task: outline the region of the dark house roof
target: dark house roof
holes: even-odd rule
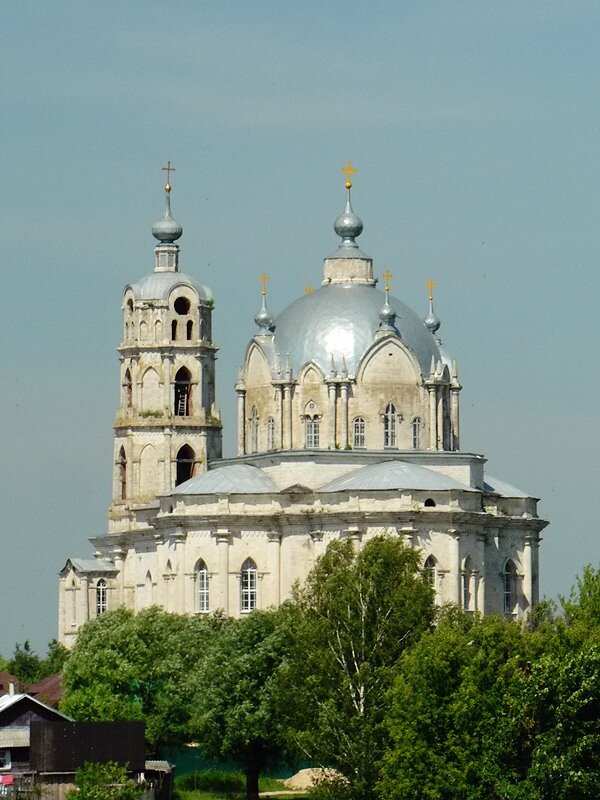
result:
[[[60,700],[62,699],[63,693],[61,681],[62,673],[58,672],[45,678],[38,682],[28,687],[28,694],[45,703],[57,709]]]

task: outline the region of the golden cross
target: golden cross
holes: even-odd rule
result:
[[[433,299],[433,288],[437,288],[437,284],[435,284],[433,280],[430,278],[426,284],[427,289],[428,287],[429,293],[429,300],[432,301]]]
[[[170,182],[170,173],[176,170],[172,165],[170,161],[168,161],[166,166],[162,166],[162,170],[167,172],[167,182],[164,189],[169,193],[171,189]]]
[[[350,161],[347,161],[346,167],[341,169],[340,172],[345,173],[347,177],[347,180],[345,186],[349,190],[352,186],[351,178],[353,174],[357,172],[357,169],[353,168]]]
[[[306,294],[310,294],[314,292],[314,287],[313,289],[312,285],[307,285],[304,290]]]
[[[266,296],[266,284],[269,279],[269,277],[263,272],[259,279],[262,285],[261,294],[263,297]]]
[[[389,290],[389,283],[390,279],[394,277],[392,273],[391,273],[388,268],[383,276],[385,280],[385,291],[388,292]]]

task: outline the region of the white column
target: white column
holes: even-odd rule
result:
[[[163,469],[163,476],[164,486],[163,493],[170,491],[174,486],[173,466],[171,453],[172,445],[172,433],[171,428],[165,427],[164,432]]]
[[[451,588],[452,596],[449,598],[450,602],[456,603],[460,608],[461,604],[461,576],[460,553],[459,545],[460,543],[460,534],[455,528],[448,529],[450,544],[450,566]]]
[[[171,380],[173,357],[171,354],[166,354],[163,360],[163,373],[164,377],[163,392],[163,400],[165,412],[170,416],[174,411],[172,399]]]
[[[214,610],[222,609],[225,615],[229,616],[229,557],[230,535],[228,529],[218,529],[216,533],[218,573],[216,590],[213,595],[215,599]]]
[[[452,450],[460,450],[460,432],[459,409],[459,389],[453,387],[451,390],[451,414],[452,436]]]
[[[276,422],[276,435],[275,448],[282,451],[283,447],[283,394],[281,385],[276,385],[275,390],[275,397],[277,413]]]
[[[437,424],[436,401],[436,393],[435,386],[428,386],[429,398],[429,425],[430,437],[429,450],[437,450]]]
[[[58,640],[61,644],[65,644],[66,623],[65,614],[65,578],[60,576],[59,583],[58,607],[59,611],[58,624]]]
[[[486,536],[484,532],[477,535],[479,571],[478,577],[477,588],[476,605],[475,609],[481,613],[485,613],[485,573],[486,569],[485,562],[485,548]]]
[[[246,434],[245,407],[245,390],[238,390],[237,395],[237,424],[238,428],[237,435],[237,447],[238,455],[244,455],[246,447],[245,441],[246,439],[245,432]]]
[[[125,553],[120,549],[116,549],[114,552],[114,565],[119,571],[115,579],[115,601],[114,606],[120,606],[124,604],[124,567]]]
[[[265,598],[264,605],[271,605],[279,606],[281,602],[281,535],[276,532],[270,532],[267,536],[269,545],[268,548],[268,564],[270,576],[269,583],[269,593],[270,597]]]
[[[337,422],[336,417],[337,406],[336,389],[336,385],[332,383],[328,383],[328,388],[330,412],[330,434],[329,445],[331,449],[335,449],[336,443],[336,426]]]
[[[284,386],[284,398],[285,420],[285,445],[284,449],[289,450],[293,449],[292,420],[293,417],[292,410],[291,385],[289,384]]]
[[[533,573],[532,556],[532,547],[531,534],[527,533],[525,536],[523,555],[523,583],[522,590],[526,608],[526,612],[529,613],[533,604],[533,596],[532,577]]]
[[[340,387],[341,401],[341,440],[340,445],[342,449],[346,449],[349,444],[349,431],[348,408],[348,383],[342,383]]]
[[[443,401],[444,387],[440,385],[440,392],[438,393],[437,404],[437,432],[436,449],[443,450],[444,446],[444,430],[443,407]]]
[[[83,577],[80,579],[81,595],[81,604],[79,622],[79,627],[90,619],[89,604],[89,577]]]

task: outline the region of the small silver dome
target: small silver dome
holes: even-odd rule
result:
[[[255,316],[254,320],[257,326],[263,331],[267,331],[272,330],[274,322],[274,317],[267,309],[265,296],[263,293],[262,302],[262,306]]]
[[[397,315],[395,311],[389,303],[388,298],[389,292],[386,290],[384,304],[379,313],[380,325],[380,329],[385,330],[394,331],[395,329],[394,323]]]
[[[423,321],[425,325],[432,334],[435,334],[439,330],[441,323],[440,319],[435,315],[433,307],[433,302],[430,298],[429,306],[429,310],[428,314]]]
[[[334,227],[336,234],[342,238],[341,247],[358,247],[354,239],[361,234],[363,230],[363,224],[360,218],[354,212],[351,205],[350,191],[349,189],[344,212],[335,220]]]
[[[162,219],[155,223],[152,229],[152,234],[160,243],[171,244],[181,237],[183,230],[181,225],[172,218],[170,204],[170,188],[166,192],[165,209],[165,213]]]

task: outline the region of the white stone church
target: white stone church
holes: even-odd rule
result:
[[[70,558],[60,574],[59,640],[70,647],[83,623],[121,605],[137,610],[155,604],[183,614],[205,614],[220,609],[232,617],[282,603],[333,539],[349,538],[357,549],[370,537],[386,531],[418,549],[439,603],[453,602],[467,610],[524,618],[538,598],[540,531],[548,524],[537,516],[537,498],[486,474],[484,456],[460,451],[460,386],[456,365],[440,341],[430,288],[429,313],[423,321],[401,301],[376,288],[372,261],[355,242],[364,227],[352,208],[348,180],[346,205],[333,227],[342,242],[324,261],[322,287],[295,300],[275,318],[267,309],[264,289],[262,307],[255,319],[259,331],[248,344],[237,384],[237,458],[222,459],[222,423],[215,401],[215,346],[211,329],[213,302],[211,290],[180,270],[178,241],[183,229],[172,217],[168,182],[165,215],[151,230],[157,241],[154,271],[125,287],[123,295],[124,333],[120,348],[120,400],[114,427],[113,493],[106,534],[92,539],[94,558]]]

